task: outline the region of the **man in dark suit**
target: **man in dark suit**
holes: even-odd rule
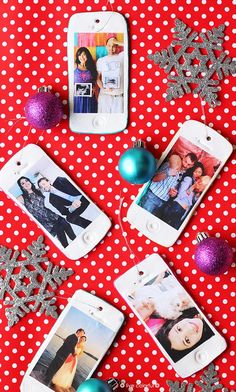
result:
[[[75,347],[78,342],[79,338],[85,335],[85,331],[82,329],[78,329],[74,334],[70,335],[65,339],[63,344],[56,353],[55,357],[50,364],[45,374],[44,382],[45,382],[47,386],[51,381],[53,377],[58,370],[62,366],[69,354],[74,354],[75,352]]]
[[[38,185],[40,189],[44,192],[45,199],[44,203],[45,207],[60,215],[64,218],[66,218],[67,222],[77,225],[85,229],[91,222],[91,221],[80,216],[86,209],[90,204],[88,200],[73,186],[67,178],[61,177],[57,177],[52,184],[47,178],[43,177],[38,181]]]

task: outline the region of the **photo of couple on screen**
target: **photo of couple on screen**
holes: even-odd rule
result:
[[[17,179],[15,184],[9,191],[44,228],[49,233],[59,241],[63,248],[67,248],[71,242],[75,240],[80,233],[88,227],[96,217],[100,214],[100,210],[83,195],[71,182],[67,177],[64,172],[60,171],[54,163],[47,159],[43,158],[32,167],[32,168]]]
[[[122,33],[74,33],[74,62],[75,66],[74,71],[74,113],[124,113],[124,45]]]
[[[37,361],[30,375],[32,377],[42,384],[55,392],[76,392],[80,384],[85,381],[96,365],[111,340],[113,340],[114,332],[100,322],[91,317],[72,305],[56,332],[52,335],[49,343]]]

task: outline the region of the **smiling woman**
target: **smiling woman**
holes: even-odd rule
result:
[[[196,318],[192,319],[187,318],[180,321],[171,328],[168,335],[169,340],[171,344],[171,348],[180,351],[189,348],[193,347],[200,339],[202,335],[203,329],[203,322],[200,318]]]
[[[163,347],[171,357],[174,362],[176,362],[186,355],[191,351],[214,335],[212,331],[206,323],[201,317],[196,308],[191,308],[186,310],[185,310],[181,316],[174,320],[167,321],[160,329],[156,335],[157,338]]]
[[[76,68],[74,71],[75,95],[74,96],[74,113],[97,113],[97,100],[95,96],[95,92],[94,88],[97,78],[97,72],[95,63],[89,50],[85,47],[80,47],[76,52],[75,60]]]

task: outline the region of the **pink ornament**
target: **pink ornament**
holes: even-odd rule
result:
[[[58,97],[50,93],[47,87],[44,86],[39,89],[39,92],[29,98],[26,104],[25,108],[25,112],[27,120],[33,127],[41,129],[47,129],[52,128],[58,124],[61,120],[63,115],[63,107],[62,103]]]
[[[213,237],[215,238],[210,238],[207,233],[202,232],[197,234],[197,239],[199,243],[195,252],[195,261],[200,270],[207,274],[212,275],[218,275],[222,274],[228,270],[231,265],[233,261],[233,253],[232,249],[228,243],[224,239]]]

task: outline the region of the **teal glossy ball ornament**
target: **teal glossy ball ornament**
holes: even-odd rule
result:
[[[145,147],[144,142],[140,140],[134,143],[134,146],[123,153],[119,161],[118,166],[119,172],[122,177],[128,182],[132,184],[143,184],[149,181],[154,175],[156,171],[156,164],[157,166],[156,160],[152,154]]]
[[[85,381],[78,387],[77,392],[111,392],[112,390],[106,382],[99,379],[91,378]]]

